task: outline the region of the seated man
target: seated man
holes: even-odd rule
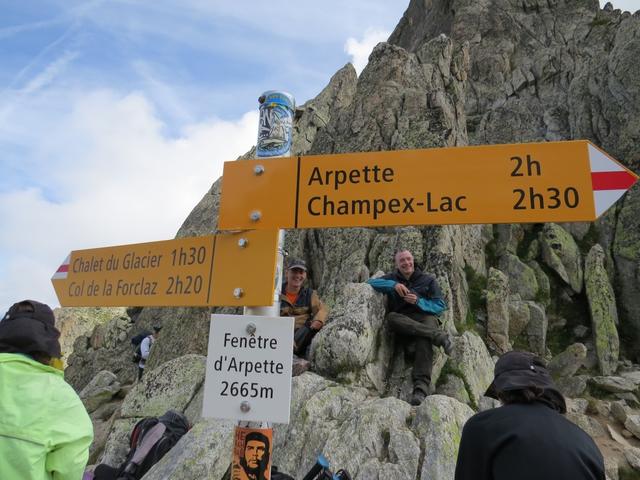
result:
[[[0,479],[51,480],[81,479],[89,456],[89,447],[93,439],[93,429],[91,421],[80,399],[71,386],[65,382],[62,371],[53,367],[61,354],[59,340],[60,333],[55,327],[55,319],[52,310],[46,305],[29,299],[12,305],[0,322]]]
[[[391,330],[399,334],[405,342],[415,341],[415,358],[412,374],[413,386],[412,405],[420,405],[430,390],[433,353],[433,345],[442,347],[448,356],[451,352],[452,346],[448,334],[441,329],[438,317],[446,308],[440,288],[434,276],[415,269],[413,255],[407,250],[400,250],[394,256],[396,270],[380,278],[367,280],[369,284],[377,291],[388,294],[388,312],[385,318]]]
[[[280,297],[280,315],[295,317],[294,330],[294,354],[305,357],[307,348],[318,331],[323,327],[329,311],[320,300],[317,291],[303,286],[307,276],[307,269],[306,264],[303,260],[293,259],[289,263],[286,272],[286,281],[283,285]]]

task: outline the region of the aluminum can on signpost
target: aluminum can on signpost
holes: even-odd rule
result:
[[[292,95],[281,91],[266,91],[259,98],[259,128],[256,151],[257,158],[266,157],[285,157],[291,155],[293,117],[295,110],[295,101]]]

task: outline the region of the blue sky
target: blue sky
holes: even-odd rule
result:
[[[360,72],[373,45],[386,39],[403,14],[409,0],[365,0],[309,2],[271,1],[156,0],[150,3],[130,0],[91,1],[59,0],[21,1],[0,0],[0,197],[0,313],[16,300],[31,298],[58,305],[49,278],[71,250],[172,238],[184,219],[221,172],[222,163],[246,152],[255,142],[257,130],[257,96],[267,89],[289,90],[300,104],[317,95],[336,71],[350,61]],[[627,10],[638,0],[618,1],[613,4]]]

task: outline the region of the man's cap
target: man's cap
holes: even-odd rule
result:
[[[55,317],[52,310],[48,305],[32,300],[25,300],[16,303],[7,311],[0,322],[0,352],[29,354],[34,353],[43,353],[51,357],[61,357],[61,350],[59,341],[60,333],[55,327]]]
[[[295,269],[293,268],[301,269],[305,271],[307,271],[306,261],[299,259],[292,259],[288,262],[288,266],[287,269]]]
[[[562,413],[566,412],[566,406],[564,398],[555,385],[551,377],[543,359],[530,352],[516,351],[511,351],[502,355],[498,360],[495,366],[494,373],[494,379],[484,395],[498,400],[498,392],[518,390],[522,390],[530,387],[535,388],[540,388],[552,396],[556,397],[560,401]]]
[[[158,333],[162,328],[162,326],[160,325],[157,325],[153,326],[153,329],[155,333]]]

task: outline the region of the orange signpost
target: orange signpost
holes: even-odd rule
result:
[[[219,216],[219,228],[226,230],[248,229],[348,227],[435,224],[517,223],[593,221],[634,184],[639,177],[587,141],[560,142],[482,146],[294,157],[268,161],[252,160],[225,163],[223,188]]]
[[[164,241],[73,251],[53,276],[52,282],[61,306],[244,306],[265,305],[273,302],[273,288],[276,266],[277,231],[252,231],[238,233],[186,238]]]

